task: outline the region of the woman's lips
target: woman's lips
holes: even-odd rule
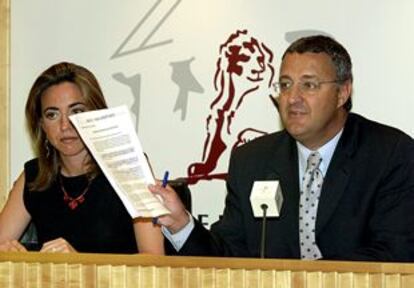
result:
[[[76,141],[80,138],[76,137],[63,137],[59,140],[63,143],[71,143]]]

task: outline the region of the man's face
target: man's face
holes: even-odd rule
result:
[[[322,81],[332,81],[337,80],[334,66],[327,54],[323,53],[289,53],[285,57],[281,65],[279,82],[294,83],[291,87],[279,95],[279,110],[282,122],[287,131],[298,141],[310,149],[314,150],[322,146],[338,133],[345,123],[346,113],[342,107],[350,95],[352,85],[348,80],[345,84],[329,83],[320,84],[318,89],[308,89],[298,83],[319,83]]]

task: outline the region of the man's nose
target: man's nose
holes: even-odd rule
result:
[[[294,103],[298,102],[303,101],[303,92],[300,88],[300,85],[296,84],[293,84],[288,91],[286,91],[289,103],[293,104]]]

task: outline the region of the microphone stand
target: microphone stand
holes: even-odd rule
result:
[[[266,220],[268,205],[264,204],[263,204],[260,206],[263,211],[262,226],[261,240],[260,253],[260,258],[265,258],[266,242]]]

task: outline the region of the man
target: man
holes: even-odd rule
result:
[[[350,112],[353,76],[351,60],[346,50],[337,42],[331,38],[323,36],[313,36],[300,39],[291,44],[282,57],[279,80],[275,85],[278,95],[277,101],[284,130],[255,140],[238,148],[231,157],[227,182],[228,191],[223,218],[213,225],[210,232],[189,216],[171,189],[163,189],[158,186],[149,187],[152,191],[162,196],[173,213],[159,218],[158,222],[164,226],[164,232],[181,255],[196,255],[254,257],[259,256],[261,219],[254,218],[249,199],[253,182],[260,180],[280,180],[284,201],[280,217],[267,219],[267,257],[277,258],[326,259],[376,261],[413,261],[414,212],[410,211],[414,208],[414,142],[410,137],[398,130],[369,120]]]

